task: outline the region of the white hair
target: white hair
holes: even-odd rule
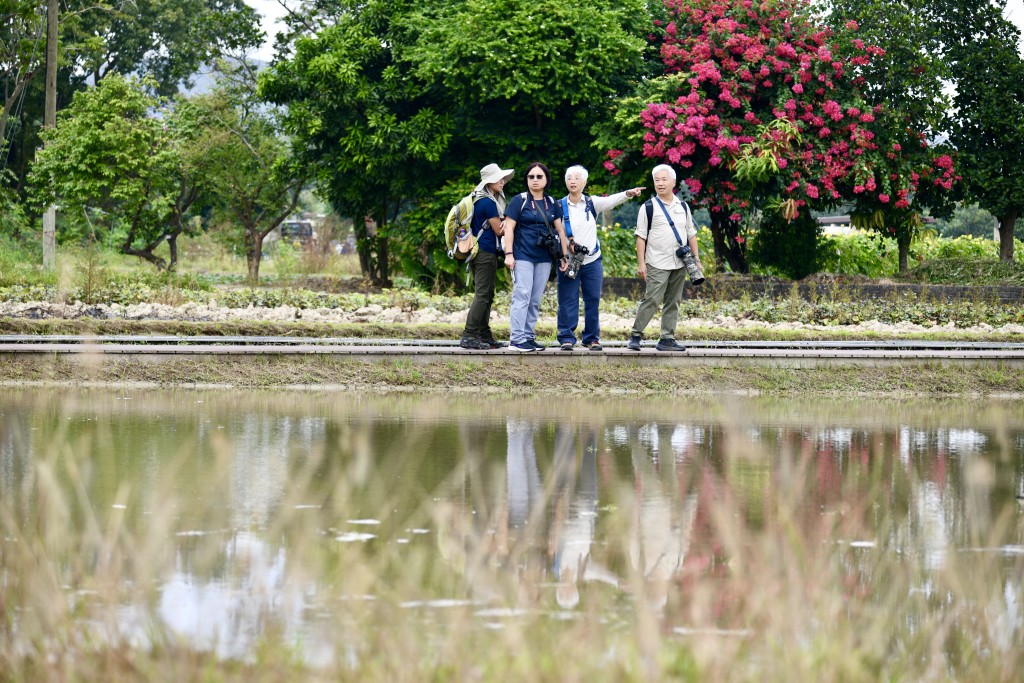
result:
[[[652,171],[652,178],[660,172],[667,172],[670,176],[673,182],[676,181],[677,177],[675,170],[670,166],[666,164],[660,164],[655,167]]]
[[[567,183],[571,174],[579,174],[583,182],[586,183],[589,175],[587,170],[583,166],[579,165],[573,165],[566,169],[565,174],[565,179]]]

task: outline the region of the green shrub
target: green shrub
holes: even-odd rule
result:
[[[0,233],[0,286],[8,286],[18,284],[55,283],[57,277],[51,272],[47,272],[42,269],[42,247],[41,240],[37,239],[29,240],[16,238],[8,234]]]
[[[961,258],[975,260],[998,259],[999,253],[999,244],[990,238],[984,238],[965,235],[954,238],[946,238],[932,237],[916,241],[911,247],[911,256],[920,261],[924,260],[954,258]]]
[[[302,246],[288,239],[280,239],[275,243],[272,255],[272,259],[275,271],[279,279],[289,281],[294,278],[298,271],[302,257]]]
[[[892,275],[898,270],[898,249],[895,238],[887,238],[876,232],[856,231],[849,234],[822,236],[818,248],[819,272],[852,275],[862,275],[875,278]]]
[[[451,291],[466,292],[464,264],[448,257],[444,237],[444,222],[452,206],[472,190],[476,183],[468,175],[464,178],[451,181],[433,196],[420,202],[383,229],[389,241],[393,271],[404,275],[420,286],[436,292]]]
[[[764,268],[771,268],[792,279],[799,279],[818,271],[818,256],[821,227],[817,220],[805,212],[792,221],[786,221],[775,212],[765,215],[764,221],[757,232],[757,239],[748,244],[748,252],[750,263]]]

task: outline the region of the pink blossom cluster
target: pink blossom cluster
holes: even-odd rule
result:
[[[732,181],[733,170],[745,147],[770,153],[786,179],[785,192],[797,207],[856,195],[901,208],[908,207],[922,175],[934,176],[933,183],[948,190],[956,178],[948,155],[924,162],[907,152],[906,140],[881,140],[885,109],[868,105],[859,89],[860,78],[851,71],[885,52],[855,36],[859,26],[851,21],[837,34],[815,24],[809,0],[664,0],[672,20],[667,24],[661,54],[668,73],[685,73],[686,84],[675,101],[649,104],[640,115],[645,130],[642,155],[694,170],[687,183],[694,192],[704,190],[703,204],[731,216],[750,205]],[[799,131],[799,141],[786,139],[780,130],[763,128],[774,121],[786,121]],[[609,156],[606,166],[615,173],[614,157]],[[879,168],[879,179],[867,168]]]

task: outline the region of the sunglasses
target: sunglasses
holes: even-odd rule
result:
[[[540,180],[546,179],[544,178],[546,177],[542,174],[530,174],[532,175],[527,175],[527,178],[531,180],[535,179]]]

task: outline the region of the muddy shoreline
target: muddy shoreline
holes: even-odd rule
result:
[[[0,357],[0,386],[108,386],[266,388],[325,391],[509,393],[561,396],[596,395],[697,395],[708,394],[874,396],[912,397],[983,396],[1017,399],[1024,395],[1024,369],[999,366],[973,368],[935,363],[873,367],[819,367],[815,368],[671,366],[592,364],[568,360],[556,367],[546,366],[542,372],[518,362],[517,358],[490,358],[477,362],[444,362],[414,363],[401,359],[374,362],[326,357],[300,356],[285,357],[172,359],[158,363],[140,362],[129,357],[102,357],[84,361],[60,357]]]

